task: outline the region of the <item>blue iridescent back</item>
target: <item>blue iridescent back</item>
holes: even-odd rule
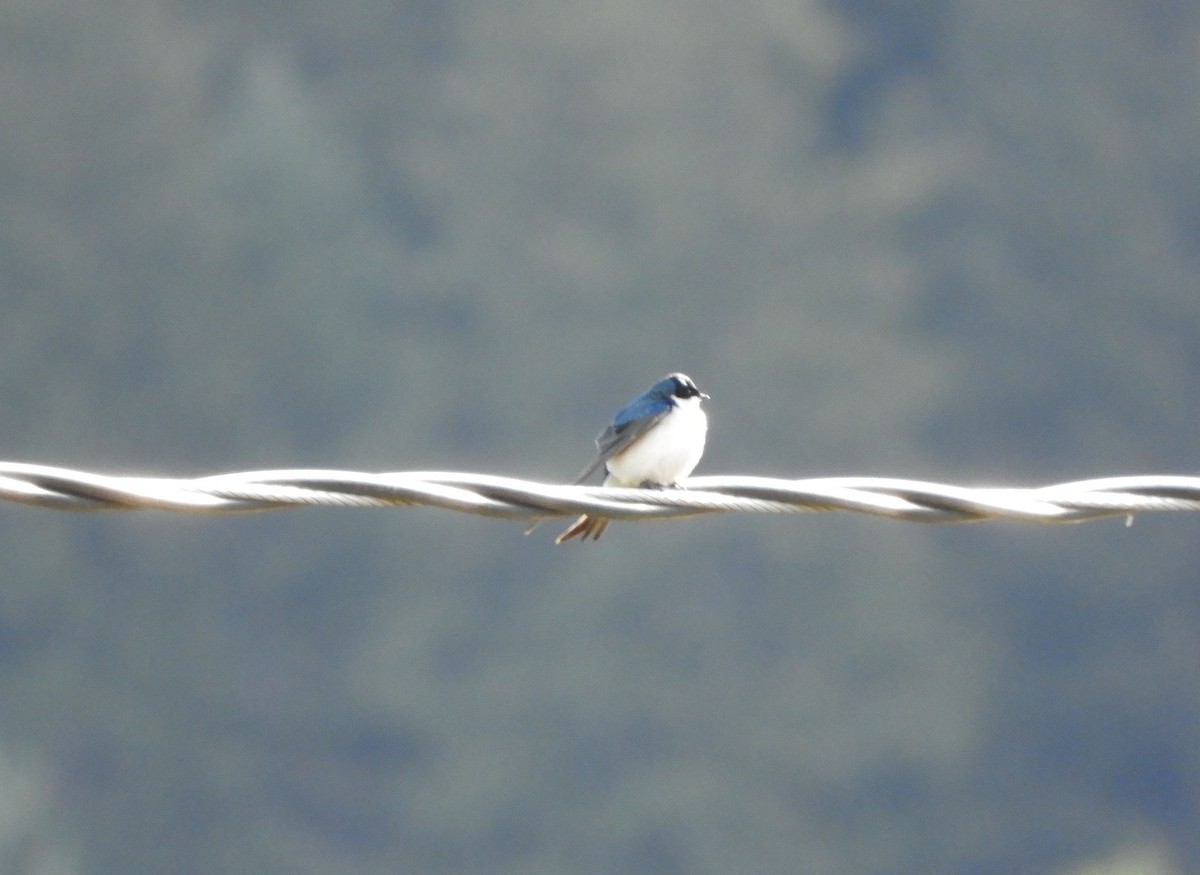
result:
[[[671,398],[676,388],[674,381],[670,378],[664,378],[619,411],[614,418],[612,425],[614,429],[620,429],[631,422],[645,417],[656,416],[669,409],[672,405]]]

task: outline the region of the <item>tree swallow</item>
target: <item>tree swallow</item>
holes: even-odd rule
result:
[[[673,373],[660,380],[620,410],[611,423],[596,439],[598,454],[573,482],[582,483],[603,465],[606,473],[602,486],[655,488],[674,487],[694,470],[703,454],[708,420],[699,403],[710,396],[701,392],[689,377],[681,373]],[[585,514],[559,536],[555,543],[561,543],[574,537],[598,539],[608,525],[609,519]]]

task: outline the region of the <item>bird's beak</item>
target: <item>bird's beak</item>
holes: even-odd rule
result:
[[[710,400],[710,396],[707,394],[702,392],[698,394],[702,399],[706,400]]]

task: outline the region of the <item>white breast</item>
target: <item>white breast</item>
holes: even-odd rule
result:
[[[631,446],[607,460],[608,475],[604,485],[636,487],[645,482],[666,486],[688,476],[696,467],[703,453],[707,427],[707,418],[700,406],[700,397],[681,399],[668,414]]]

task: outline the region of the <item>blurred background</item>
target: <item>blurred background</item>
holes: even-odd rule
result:
[[[589,459],[593,438],[619,406],[669,370],[687,371],[711,397],[709,450],[697,474],[915,476],[971,485],[1030,485],[1117,474],[1197,472],[1200,414],[1200,6],[1189,0],[999,3],[988,0],[750,0],[727,2],[368,0],[6,0],[0,11],[0,394],[3,458],[111,472],[187,476],[258,468],[449,469],[566,481]],[[1200,520],[1184,513],[1057,527],[1005,524],[936,528],[848,515],[728,516],[612,528],[599,544],[553,546],[551,524],[524,538],[519,524],[430,510],[310,510],[214,519],[157,513],[76,515],[10,504],[0,507],[0,862],[4,873],[912,873],[1200,873]]]

